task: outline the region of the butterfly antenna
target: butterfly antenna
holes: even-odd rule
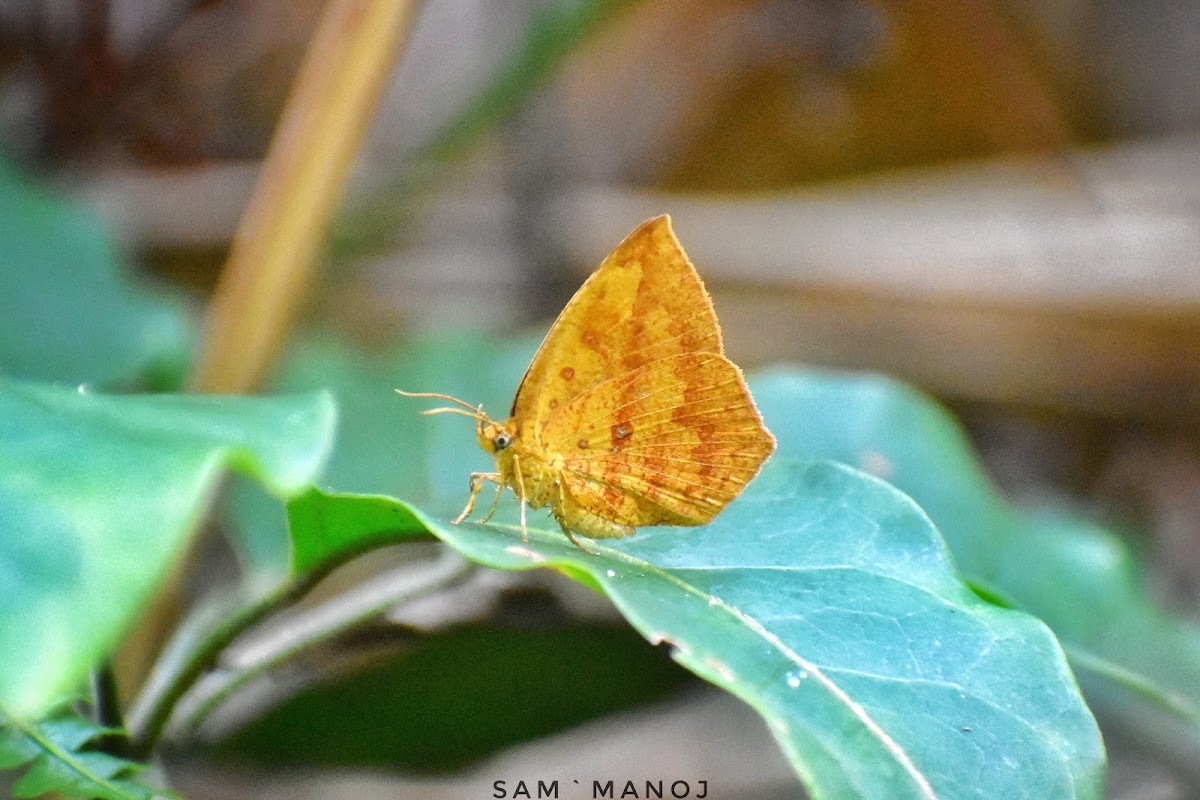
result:
[[[490,422],[490,418],[484,413],[481,406],[477,407],[455,397],[439,393],[413,393],[398,389],[394,391],[403,396],[417,398],[429,398],[445,400],[457,404],[463,408],[446,407],[431,409],[419,412],[423,415],[431,415],[443,413],[455,413],[470,417],[474,419]]]

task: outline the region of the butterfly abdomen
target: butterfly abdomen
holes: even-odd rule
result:
[[[633,526],[622,524],[585,507],[574,498],[566,487],[566,482],[559,482],[560,494],[552,506],[552,513],[564,532],[579,534],[595,539],[610,538],[622,538],[633,535],[636,531]]]
[[[515,459],[509,459],[509,463],[519,465],[520,475],[519,481],[514,468],[510,467],[507,483],[519,495],[532,510],[549,506],[552,514],[564,531],[593,538],[621,538],[635,534],[635,527],[614,520],[626,498],[615,488],[607,487],[603,500],[598,504],[593,500],[586,504],[572,494],[570,487],[578,481],[579,476],[567,475],[566,460],[559,454],[538,451],[520,442],[513,447]]]

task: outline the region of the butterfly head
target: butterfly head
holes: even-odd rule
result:
[[[511,419],[504,423],[498,423],[482,415],[477,424],[477,435],[480,446],[485,452],[495,455],[507,450],[513,445],[517,438],[515,420]]]

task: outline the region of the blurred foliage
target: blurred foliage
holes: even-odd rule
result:
[[[399,655],[324,685],[306,689],[269,711],[219,746],[223,757],[294,766],[331,765],[431,771],[456,770],[507,747],[555,733],[600,715],[639,706],[677,691],[688,683],[688,674],[674,665],[663,650],[646,647],[644,640],[629,628],[584,625],[560,629],[534,629],[473,625],[424,636]]]
[[[575,52],[580,43],[613,19],[626,7],[635,4],[636,0],[567,0],[537,6],[525,30],[522,41],[480,93],[447,124],[423,150],[423,158],[441,161],[458,155],[464,147],[477,140],[480,135],[513,116],[554,73],[564,60]]]
[[[0,768],[28,767],[12,787],[13,797],[32,798],[53,792],[55,796],[109,800],[147,800],[178,797],[173,793],[151,788],[142,781],[146,765],[108,754],[95,746],[97,741],[122,732],[102,727],[82,717],[67,703],[62,703],[38,722],[28,723],[8,715],[0,708]]]
[[[4,289],[0,295],[0,374],[103,388],[165,390],[179,387],[189,365],[195,326],[177,298],[136,278],[118,255],[100,218],[84,205],[62,199],[25,177],[0,153],[0,268]]]
[[[92,667],[106,657],[185,548],[225,466],[248,472],[280,496],[290,496],[315,479],[331,444],[336,414],[327,394],[263,398],[203,397],[180,395],[101,395],[39,383],[0,379],[0,528],[7,532],[0,540],[0,652],[0,706],[24,718],[39,713],[58,693],[74,690]]]
[[[504,408],[511,398],[502,399],[520,377],[535,341],[525,340],[484,348],[479,334],[467,333],[427,340],[420,346],[396,347],[377,352],[363,351],[332,335],[316,333],[303,338],[285,353],[270,387],[284,393],[307,391],[307,386],[332,388],[341,414],[337,441],[323,474],[322,485],[332,489],[400,496],[447,511],[460,502],[466,474],[457,470],[455,463],[425,456],[462,447],[460,426],[418,416],[413,403],[396,396],[394,387],[420,391],[433,385],[451,393],[481,391],[490,408]],[[236,481],[222,511],[249,572],[282,577],[292,569],[292,550],[288,540],[285,510],[280,502],[249,481]],[[473,453],[475,468],[488,466],[481,453]]]
[[[489,78],[482,90],[431,138],[390,183],[375,192],[368,202],[360,205],[342,218],[331,236],[331,247],[335,257],[341,259],[358,257],[395,238],[397,229],[402,229],[414,204],[420,201],[428,187],[446,165],[482,136],[511,118],[522,108],[584,40],[595,33],[636,0],[565,0],[537,6],[524,32],[522,40],[497,73]]]

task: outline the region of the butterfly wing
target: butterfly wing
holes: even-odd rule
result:
[[[546,422],[575,398],[605,380],[673,355],[699,352],[722,353],[721,337],[711,300],[673,232],[668,215],[647,220],[628,236],[602,263],[563,310],[537,352],[515,396],[512,411],[524,437],[536,447]]]
[[[719,353],[688,353],[657,360],[596,385],[551,418],[544,430],[543,443],[550,458],[561,457],[563,487],[577,505],[597,515],[631,527],[657,524],[696,525],[708,522],[744,488],[776,446],[773,438],[764,426],[737,367]]]

